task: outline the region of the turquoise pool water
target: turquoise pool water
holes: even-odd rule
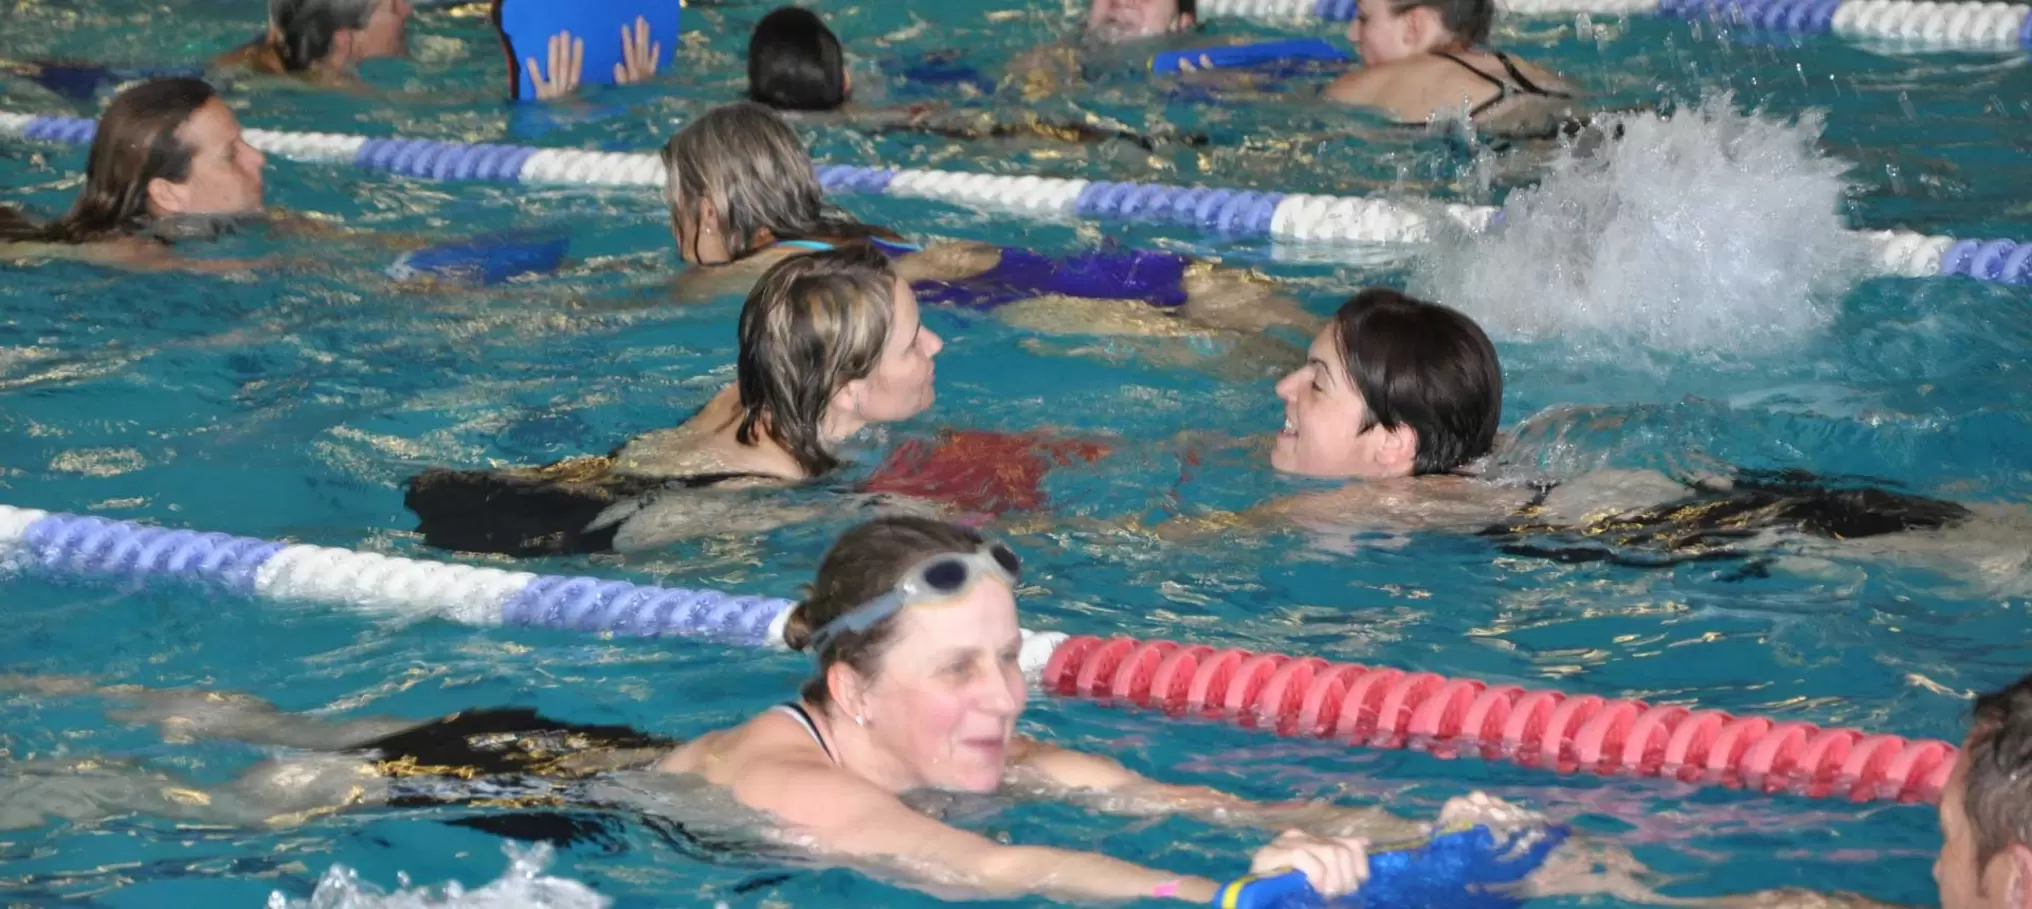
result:
[[[514,288],[417,294],[381,279],[384,251],[241,236],[217,255],[288,254],[308,261],[255,279],[123,274],[68,264],[5,269],[0,308],[0,502],[419,556],[397,484],[423,466],[532,463],[595,450],[680,418],[730,377],[736,298],[676,307],[664,295],[674,260],[660,203],[651,193],[419,182],[275,160],[269,202],[388,232],[450,237],[514,225],[570,230],[575,266]],[[1281,420],[1267,361],[1210,370],[1161,366],[1149,352],[939,311],[926,320],[946,337],[937,409],[866,443],[861,460],[945,426],[1110,435],[1125,443],[1112,459],[1050,477],[1051,515],[1009,529],[1037,588],[1023,603],[1028,627],[1180,638],[1585,692],[1664,700],[1919,736],[1958,739],[1967,692],[2008,682],[2027,666],[2024,566],[1981,575],[1867,557],[1789,560],[1760,577],[1706,564],[1652,571],[1507,557],[1475,538],[1341,541],[1282,531],[1168,544],[1138,530],[1175,513],[1239,507],[1302,487],[1269,474],[1258,440]],[[1764,300],[1827,312],[1765,353],[1714,343],[1633,345],[1614,336],[1498,337],[1507,372],[1506,426],[1539,415],[1520,458],[1552,465],[1672,466],[1692,459],[1880,477],[1931,494],[2008,506],[2028,498],[2027,291],[1960,280],[1870,279],[1828,301]],[[559,633],[387,624],[333,610],[269,607],[172,591],[87,589],[11,579],[0,669],[255,692],[293,710],[422,717],[487,704],[687,736],[738,720],[787,693],[805,668],[800,658],[679,641],[603,641]],[[1927,904],[1936,834],[1929,808],[1778,799],[1297,741],[1042,698],[1025,724],[1061,742],[1116,754],[1141,771],[1268,798],[1323,795],[1427,817],[1449,796],[1482,787],[1625,843],[1687,896],[1792,884]],[[1969,236],[2032,237],[2025,145],[2029,75],[2021,57],[1881,52],[1828,39],[1778,40],[1671,20],[1514,22],[1500,41],[1576,76],[1615,106],[1732,92],[1736,109],[1829,112],[1820,148],[1850,163],[1849,223]],[[1036,111],[1209,135],[1207,148],[967,144],[809,127],[821,159],[1321,192],[1406,192],[1490,203],[1508,190],[1445,143],[1388,134],[1285,94],[1195,100],[1107,73]],[[385,888],[490,881],[506,866],[496,839],[419,813],[375,809],[265,831],[196,827],[146,815],[0,831],[0,893],[10,905],[257,905],[276,892],[299,899],[335,864]],[[496,48],[480,17],[429,10],[411,25],[416,59],[368,67],[394,100],[313,94],[252,82],[230,90],[245,122],[265,127],[622,149],[651,149],[679,122],[738,92],[744,35],[766,6],[693,7],[682,73],[531,119],[494,102]],[[851,874],[702,861],[631,825],[614,840],[562,851],[550,869],[627,905],[929,905],[932,899]],[[1324,314],[1359,285],[1410,281],[1408,264],[1343,265],[1300,250],[1165,230],[1031,224],[915,200],[851,198],[855,214],[914,233],[1068,250],[1115,236],[1263,268]],[[97,2],[16,4],[0,55],[189,63],[254,33],[259,4]],[[8,695],[0,704],[0,753],[18,763],[103,755],[217,786],[263,757],[258,749],[213,742],[165,744],[153,730],[110,723],[96,702]],[[1238,872],[1259,837],[1183,821],[1129,822],[1056,806],[990,804],[963,814],[966,825],[1026,842],[1088,847],[1179,869]],[[846,516],[749,539],[712,538],[645,556],[545,562],[536,569],[792,596]],[[928,9],[876,4],[823,9],[867,69],[889,57],[962,46],[989,69],[1071,22],[1056,6],[1009,12],[979,1]],[[7,200],[51,215],[76,191],[83,149],[13,143],[0,149]],[[0,110],[80,114],[25,82],[0,82]],[[1546,299],[1548,325],[1582,322],[1577,300]],[[1750,184],[1685,188],[1724,201]],[[1221,21],[1214,34],[1288,33]]]

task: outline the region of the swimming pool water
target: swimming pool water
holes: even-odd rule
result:
[[[667,221],[653,193],[423,182],[272,160],[269,203],[387,232],[449,237],[514,225],[570,230],[575,266],[556,276],[489,291],[411,292],[380,278],[386,250],[243,235],[205,254],[294,256],[293,267],[254,278],[122,274],[80,266],[7,267],[0,296],[0,503],[421,556],[399,481],[426,465],[528,464],[596,450],[681,418],[730,377],[736,299],[670,305]],[[1004,528],[1031,566],[1024,621],[1031,628],[1180,638],[1591,693],[1668,700],[1915,736],[1959,739],[1966,693],[2012,680],[2027,664],[2024,585],[1863,559],[1797,560],[1760,577],[1700,564],[1651,571],[1510,557],[1471,537],[1329,540],[1286,531],[1168,544],[1146,530],[1172,514],[1246,506],[1301,487],[1266,470],[1258,440],[1282,418],[1269,386],[1281,363],[1245,358],[1225,369],[1173,368],[1137,345],[1025,333],[970,315],[935,311],[925,320],[947,338],[935,411],[867,441],[860,460],[944,426],[1106,435],[1122,442],[1113,458],[1051,476],[1052,514]],[[1874,476],[1954,499],[2021,504],[2029,494],[2026,290],[1957,280],[1871,279],[1834,301],[1833,321],[1772,353],[1497,338],[1506,367],[1505,427],[1540,414],[1518,457],[1552,466],[1672,466],[1691,459]],[[788,693],[806,668],[800,658],[682,641],[604,641],[564,633],[385,623],[325,609],[270,607],[176,591],[88,589],[10,579],[0,669],[257,692],[289,709],[415,717],[502,704],[684,737],[739,720]],[[1328,796],[1428,817],[1448,796],[1483,787],[1627,844],[1689,896],[1792,884],[1925,904],[1936,834],[1929,808],[1765,798],[1302,741],[1039,698],[1024,726],[1159,776],[1270,798]],[[2025,138],[2032,105],[2023,57],[1893,51],[1642,18],[1511,22],[1499,41],[1578,77],[1615,106],[1733,91],[1737,108],[1830,111],[1821,147],[1851,163],[1853,226],[2032,239]],[[1033,106],[1041,115],[1208,134],[1208,147],[983,145],[808,126],[821,160],[1321,192],[1386,192],[1500,202],[1463,153],[1270,92],[1208,104],[1108,74]],[[336,862],[383,886],[494,879],[506,864],[495,839],[416,812],[370,809],[267,831],[200,828],[148,816],[0,831],[0,893],[10,905],[256,905],[274,891],[300,898]],[[368,67],[392,101],[243,82],[230,95],[245,122],[263,127],[639,150],[740,88],[745,33],[766,5],[692,6],[681,74],[533,116],[495,102],[494,40],[470,11],[427,11],[411,24],[416,59]],[[632,824],[613,841],[565,850],[551,872],[592,885],[622,905],[931,905],[932,899],[849,873],[699,861]],[[1342,265],[1311,252],[1163,229],[1030,224],[915,200],[853,198],[852,212],[909,233],[1070,250],[1112,238],[1224,257],[1284,279],[1320,314],[1365,283],[1403,284],[1405,264]],[[13,7],[0,56],[190,63],[255,33],[259,4],[32,1]],[[163,743],[153,730],[110,723],[95,702],[10,696],[0,702],[0,754],[17,763],[106,755],[217,786],[263,756],[227,742]],[[1065,30],[1068,9],[972,3],[823,7],[869,74],[883,58],[964,46],[987,69]],[[710,538],[644,556],[547,561],[535,568],[792,597],[848,514],[750,539]],[[967,826],[1020,841],[1095,848],[1179,870],[1239,871],[1260,836],[1183,821],[1123,821],[1061,806],[991,804],[962,814]],[[17,144],[0,148],[7,199],[52,216],[77,190],[83,149]],[[0,81],[0,110],[81,114],[24,82]],[[1290,34],[1294,31],[1216,21],[1214,34]]]

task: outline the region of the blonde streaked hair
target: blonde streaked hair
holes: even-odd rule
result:
[[[698,218],[703,200],[712,202],[731,259],[739,260],[758,251],[757,238],[765,229],[775,240],[837,240],[894,234],[859,223],[827,208],[824,192],[807,150],[793,129],[771,109],[749,101],[717,107],[675,134],[661,151],[666,170],[665,198],[674,226]]]
[[[820,476],[840,465],[823,438],[822,425],[832,398],[847,382],[869,376],[880,362],[894,316],[896,275],[887,258],[870,243],[856,242],[828,250],[789,257],[770,267],[750,292],[740,315],[738,329],[737,387],[742,414],[736,437],[741,444],[754,445],[763,433],[787,451],[810,477]]]

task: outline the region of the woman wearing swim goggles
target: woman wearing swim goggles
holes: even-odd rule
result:
[[[915,789],[993,793],[1012,780],[1059,797],[1100,794],[1093,807],[1138,816],[1189,811],[1224,825],[1247,824],[1285,833],[1254,855],[1253,870],[1300,869],[1318,892],[1330,896],[1351,891],[1368,875],[1364,839],[1310,835],[1287,828],[1305,826],[1331,833],[1365,832],[1395,840],[1425,828],[1380,812],[1321,804],[1262,805],[1204,788],[1166,785],[1141,777],[1108,758],[1076,752],[1014,734],[1028,691],[1018,661],[1023,642],[1014,595],[1022,564],[1011,548],[966,528],[918,517],[893,517],[867,523],[846,532],[826,555],[806,599],[790,613],[783,637],[792,648],[811,652],[817,669],[796,700],[770,709],[740,726],[707,734],[675,750],[658,765],[663,770],[701,775],[748,806],[775,815],[819,851],[876,860],[910,880],[998,897],[1032,894],[1082,901],[1166,897],[1211,902],[1220,886],[1213,879],[1168,873],[1087,851],[1004,844],[926,816],[898,798]]]

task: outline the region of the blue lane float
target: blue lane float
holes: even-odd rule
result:
[[[816,170],[827,192],[921,198],[1051,220],[1073,217],[1110,221],[1184,225],[1229,237],[1259,238],[1317,246],[1426,242],[1432,222],[1449,220],[1470,231],[1482,232],[1500,221],[1500,209],[1420,200],[1398,202],[1384,199],[1253,190],[825,164]],[[352,164],[367,169],[416,178],[599,186],[662,187],[665,173],[658,155],[407,139],[378,139],[338,134],[248,130],[246,139],[264,152],[305,161]],[[2032,284],[2032,254],[2023,253],[2026,243],[2007,239],[1928,236],[1905,231],[1863,231],[1879,273],[1904,276],[1958,275],[2009,284]],[[0,136],[79,144],[90,142],[95,125],[86,119],[0,113]]]
[[[0,562],[56,579],[137,584],[154,581],[193,585],[262,600],[314,602],[415,619],[443,618],[475,625],[502,625],[645,637],[689,637],[757,647],[781,641],[779,621],[791,604],[780,598],[744,596],[712,590],[654,587],[613,580],[515,572],[213,533],[168,529],[124,521],[0,506]]]

